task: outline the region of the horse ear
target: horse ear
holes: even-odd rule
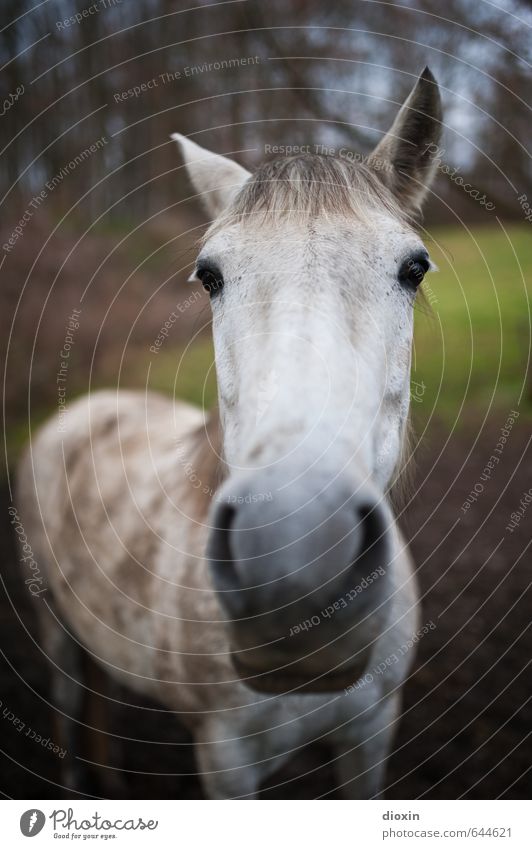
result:
[[[193,186],[201,197],[202,202],[208,213],[212,218],[217,217],[228,205],[245,181],[249,178],[250,174],[247,170],[226,157],[212,153],[181,134],[175,133],[170,136],[178,144],[185,163],[186,169]]]
[[[442,122],[442,110],[438,84],[428,67],[426,67],[400,110],[391,128],[377,146],[368,159],[368,164],[374,168],[401,203],[415,211],[419,209],[432,181],[437,164],[436,153],[441,134]]]

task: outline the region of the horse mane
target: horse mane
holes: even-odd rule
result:
[[[415,468],[414,452],[413,451],[414,431],[410,413],[405,423],[402,436],[401,448],[397,464],[392,475],[391,481],[388,487],[387,494],[394,509],[397,512],[404,508],[412,497]]]
[[[213,499],[217,491],[227,477],[227,469],[222,456],[223,448],[223,437],[218,408],[214,408],[208,415],[206,421],[190,435],[190,450],[187,457],[194,474],[194,483],[191,487],[192,493],[196,500],[196,506],[202,519],[206,517]]]

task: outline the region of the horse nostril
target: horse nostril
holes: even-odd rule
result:
[[[368,505],[357,508],[358,515],[359,539],[359,544],[352,564],[358,568],[373,564],[380,559],[384,552],[386,545],[386,531],[380,509],[378,504]]]
[[[209,560],[216,563],[217,589],[222,592],[234,590],[237,586],[238,580],[231,543],[231,532],[236,516],[236,508],[229,504],[224,504],[216,511],[216,524],[211,531],[207,552]]]
[[[236,517],[236,510],[234,506],[225,503],[219,510],[216,516],[216,525],[215,530],[219,537],[219,541],[222,549],[226,551],[227,557],[224,559],[231,559],[229,540],[230,531]]]

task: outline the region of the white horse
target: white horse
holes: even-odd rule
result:
[[[21,465],[17,492],[23,524],[49,591],[38,595],[43,650],[54,665],[52,700],[69,748],[64,781],[69,791],[79,787],[73,728],[79,720],[84,687],[77,645],[119,682],[166,705],[191,730],[206,794],[213,798],[255,797],[262,783],[302,747],[318,739],[329,744],[341,793],[350,798],[373,798],[383,790],[385,765],[399,713],[401,689],[412,662],[418,615],[416,587],[406,547],[396,526],[387,496],[399,470],[407,429],[414,300],[430,259],[413,223],[434,171],[429,152],[440,138],[441,112],[438,86],[426,68],[396,119],[371,156],[356,162],[307,154],[280,157],[252,173],[176,134],[190,179],[214,219],[197,260],[196,275],[211,297],[220,418],[157,395],[106,391],[79,400],[69,409],[64,430],[55,418],[39,431]]]

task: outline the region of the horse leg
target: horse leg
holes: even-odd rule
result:
[[[82,750],[83,735],[82,720],[85,698],[85,684],[83,670],[83,659],[84,651],[60,624],[51,613],[41,622],[42,648],[52,664],[51,683],[52,722],[54,737],[63,752],[60,756],[62,760],[61,777],[65,790],[86,795],[88,788],[88,775],[85,766],[78,756]]]
[[[126,795],[120,768],[121,748],[107,730],[110,708],[114,691],[112,683],[100,667],[90,656],[68,633],[51,614],[46,620],[41,619],[42,644],[45,652],[52,663],[51,698],[53,709],[52,723],[54,728],[54,737],[64,753],[62,761],[62,780],[67,790],[85,795],[94,795],[95,782],[91,780],[91,774],[95,777],[105,797],[122,798]]]
[[[118,689],[97,663],[86,653],[84,660],[84,669],[87,686],[84,709],[85,729],[85,746],[102,792],[104,798],[125,798],[127,794],[127,785],[121,772],[123,748],[120,741],[111,733],[109,719],[113,711],[115,698],[118,694]]]
[[[382,794],[385,778],[386,762],[391,749],[400,706],[400,698],[396,696],[388,698],[371,720],[359,724],[355,723],[347,729],[345,735],[332,741],[338,790],[342,797],[348,799],[364,799],[379,798]]]
[[[223,725],[216,723],[209,723],[202,728],[200,734],[196,736],[195,752],[199,767],[199,775],[207,797],[213,799],[256,798],[263,782],[287,759],[282,752],[275,754],[275,740],[254,735],[247,736],[245,726]]]
[[[195,749],[199,770],[199,774],[207,799],[232,799],[242,797],[250,799],[256,798],[262,776],[260,769],[246,762],[245,749],[236,741],[226,742],[198,742]]]

